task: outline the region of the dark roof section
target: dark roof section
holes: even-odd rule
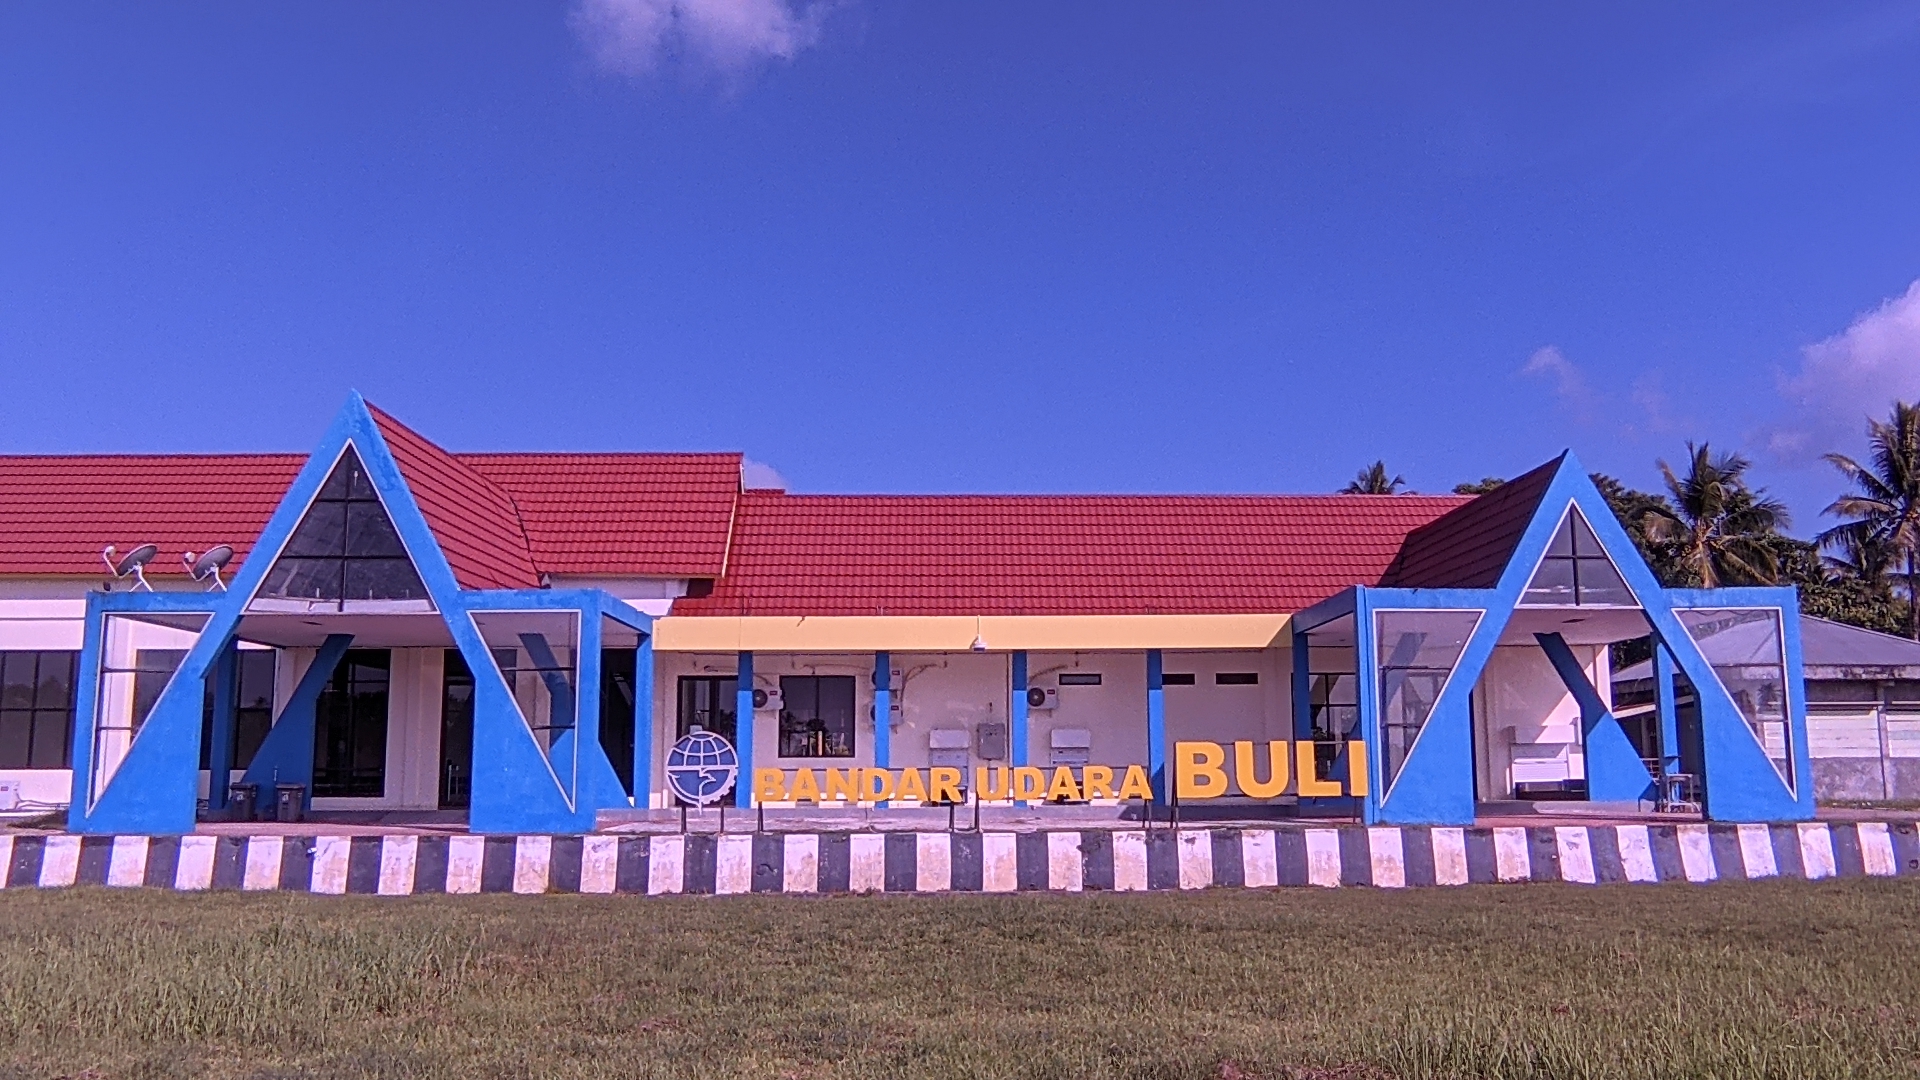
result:
[[[708,595],[675,600],[672,614],[710,616],[859,616],[1292,613],[1356,584],[1373,584],[1390,564],[1408,533],[1463,504],[1454,496],[802,496],[749,492],[741,497],[728,569]]]
[[[1383,587],[1487,589],[1494,588],[1564,459],[1563,455],[1510,481],[1411,533],[1381,580]]]
[[[469,589],[538,588],[540,581],[516,505],[499,486],[371,404],[369,410],[427,524],[437,540],[460,586]]]

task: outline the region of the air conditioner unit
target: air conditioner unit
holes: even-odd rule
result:
[[[1050,687],[1030,687],[1025,694],[1029,710],[1051,710],[1056,708],[1058,704],[1058,689]]]
[[[767,689],[755,688],[752,693],[753,704],[756,711],[779,711],[782,706],[782,695],[779,689]]]

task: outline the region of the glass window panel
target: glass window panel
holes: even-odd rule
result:
[[[1388,789],[1392,786],[1482,614],[1476,610],[1447,610],[1443,611],[1388,611],[1377,614],[1380,723],[1383,763]]]
[[[1579,510],[1574,509],[1569,512],[1568,523],[1570,529],[1572,544],[1572,554],[1581,557],[1604,555],[1604,550],[1584,516]]]
[[[1698,646],[1782,780],[1792,791],[1794,786],[1784,655],[1779,613],[1771,609],[1683,609],[1675,613]]]
[[[1575,563],[1574,559],[1549,556],[1541,562],[1526,590],[1521,602],[1525,604],[1550,605],[1571,605],[1575,603]]]
[[[779,720],[779,757],[841,758],[855,756],[854,708],[856,688],[854,676],[781,676],[782,704]]]
[[[1577,512],[1570,510],[1566,519],[1561,522],[1549,545],[1546,554],[1550,556],[1572,557],[1575,553],[1572,529],[1572,522],[1577,516]]]
[[[0,652],[0,708],[11,709],[30,709],[35,705],[38,652]]]
[[[27,767],[33,769],[60,769],[70,767],[71,718],[69,713],[40,709],[34,713],[31,751]]]
[[[78,658],[78,652],[44,651],[37,654],[37,683],[34,706],[39,709],[71,710],[73,706],[73,684]]]
[[[283,549],[283,555],[315,557],[339,556],[347,536],[348,503],[316,500],[310,507]]]
[[[29,767],[31,751],[33,712],[22,709],[0,709],[0,769],[23,769]]]
[[[579,762],[579,745],[574,736],[577,726],[580,612],[567,610],[473,612],[471,618],[508,685],[514,705],[536,743],[545,754],[556,781],[570,800],[575,793]]]
[[[345,504],[347,518],[344,551],[348,556],[406,558],[406,550],[383,505],[377,501],[363,501]]]
[[[357,457],[349,448],[302,519],[262,585],[263,597],[340,603],[370,600],[426,600],[426,591],[389,516],[368,481]]]
[[[339,662],[316,704],[314,797],[383,797],[388,726],[390,651],[377,649],[349,649]]]
[[[427,599],[426,589],[410,561],[405,559],[350,559],[345,562],[345,577],[342,591],[344,600],[394,600]]]
[[[68,759],[76,752],[88,755],[92,763],[92,786],[86,795],[90,806],[110,784],[131,747],[145,729],[152,713],[169,691],[170,682],[210,617],[202,614],[143,617],[107,614],[102,623],[100,640],[101,664],[94,699],[92,746],[65,748]],[[171,689],[179,697],[179,707],[203,714],[204,683]]]
[[[1576,602],[1583,605],[1637,606],[1637,600],[1610,559],[1603,555],[1598,557],[1583,557],[1576,561],[1578,583]]]

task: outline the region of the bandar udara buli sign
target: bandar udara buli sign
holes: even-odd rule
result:
[[[1339,744],[1303,741],[1233,742],[1230,749],[1217,742],[1180,741],[1173,748],[1174,797],[1181,801],[1203,801],[1236,794],[1257,799],[1293,794],[1307,798],[1367,794],[1367,760],[1364,742],[1346,742],[1345,780],[1320,777],[1320,747],[1337,750]],[[923,768],[755,768],[752,794],[756,803],[810,803],[913,802],[942,805],[966,801],[964,770],[951,765]],[[971,794],[983,801],[1072,802],[1155,798],[1146,765],[1089,764],[1070,766],[975,766]]]

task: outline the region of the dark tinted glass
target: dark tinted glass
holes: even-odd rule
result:
[[[427,593],[395,529],[351,447],[343,455],[264,580],[262,596],[306,601],[427,600]]]

